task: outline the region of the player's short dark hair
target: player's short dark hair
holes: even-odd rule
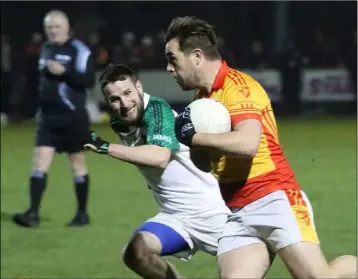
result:
[[[214,29],[212,25],[205,21],[192,16],[187,16],[183,17],[177,17],[172,20],[167,30],[166,37],[166,42],[167,42],[173,39],[177,39],[179,44],[180,50],[186,53],[190,52],[196,48],[200,48],[203,52],[206,58],[212,60],[219,59],[220,57],[218,50],[216,36]]]
[[[127,79],[131,79],[134,83],[138,80],[138,78],[136,74],[133,69],[132,70],[129,66],[122,64],[109,64],[105,69],[101,75],[100,74],[99,80],[101,87],[102,93],[104,88],[108,83],[112,83],[118,81],[123,81]]]

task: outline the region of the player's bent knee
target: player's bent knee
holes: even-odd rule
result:
[[[160,254],[160,252],[156,251],[155,247],[151,247],[155,245],[151,245],[151,241],[149,233],[138,232],[127,245],[122,254],[122,259],[126,266],[132,269],[134,269],[139,266],[148,264],[149,258],[152,254]]]
[[[236,274],[232,272],[225,270],[219,270],[219,275],[220,277],[218,278],[223,279],[229,279],[238,278]]]
[[[336,258],[329,263],[331,277],[338,278],[357,278],[357,257],[355,256],[349,255],[345,255]]]
[[[146,249],[137,241],[132,241],[127,245],[122,254],[122,259],[125,265],[131,269],[133,269],[145,261]]]

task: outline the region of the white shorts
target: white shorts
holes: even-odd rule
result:
[[[301,190],[282,190],[274,192],[242,208],[232,210],[219,241],[218,256],[235,249],[256,243],[263,243],[268,246],[269,250],[274,253],[283,248],[289,245],[300,242],[310,242],[319,243],[313,219],[313,211],[310,203],[306,195]]]
[[[190,250],[181,252],[174,255],[183,260],[188,260],[199,250],[211,254],[215,256],[217,253],[218,245],[218,241],[221,234],[227,221],[228,215],[224,213],[220,213],[212,216],[213,217],[197,218],[193,218],[189,219],[185,218],[180,218],[175,215],[164,213],[159,213],[154,217],[147,220],[147,222],[155,222],[163,224],[170,227],[183,237],[188,244]]]

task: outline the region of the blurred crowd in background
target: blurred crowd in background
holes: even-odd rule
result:
[[[217,28],[219,52],[229,65],[241,69],[263,69],[274,68],[284,72],[285,76],[296,75],[301,68],[347,68],[351,74],[353,85],[357,87],[357,49],[356,2],[323,2],[317,3],[293,2],[281,13],[281,17],[286,15],[284,32],[279,32],[277,22],[278,8],[274,2],[260,2],[248,3],[244,2],[220,3],[140,3],[133,2],[121,3],[115,2],[99,3],[95,2],[47,3],[38,2],[37,4],[16,3],[24,8],[16,7],[10,3],[2,4],[3,19],[1,41],[1,50],[2,90],[13,91],[19,78],[26,79],[23,97],[12,106],[14,114],[18,113],[23,117],[33,117],[36,111],[37,65],[40,48],[45,39],[42,30],[42,17],[49,9],[60,8],[70,15],[74,35],[84,41],[91,48],[95,65],[98,72],[111,62],[127,64],[139,71],[145,69],[165,69],[166,61],[164,56],[165,30],[172,17],[186,14],[201,17],[211,22]],[[16,23],[10,22],[15,14],[24,22]],[[277,39],[277,33],[285,34]]]

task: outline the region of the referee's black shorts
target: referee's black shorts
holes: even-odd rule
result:
[[[37,124],[35,143],[37,147],[42,146],[47,146],[55,148],[56,152],[61,153],[63,152],[71,154],[77,153],[83,151],[83,146],[88,135],[89,127],[89,119],[86,109],[81,111],[72,112],[61,114],[49,114],[41,113],[41,117]]]

